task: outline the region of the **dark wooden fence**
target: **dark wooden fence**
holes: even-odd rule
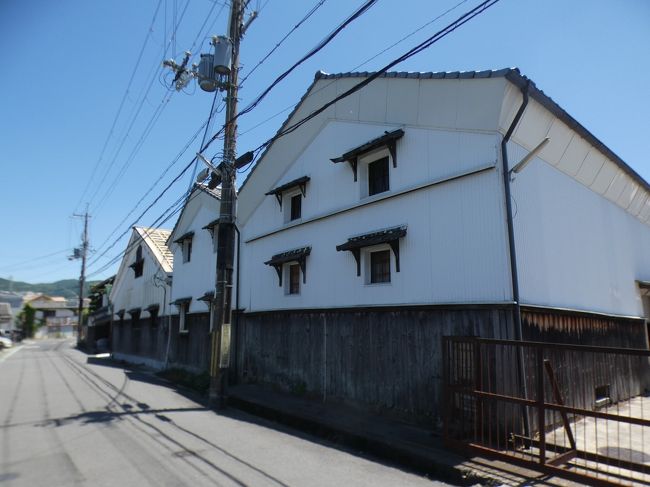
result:
[[[323,401],[345,402],[419,423],[437,427],[441,419],[442,389],[442,353],[441,344],[443,336],[474,336],[499,339],[514,339],[512,308],[507,305],[459,306],[444,306],[288,311],[241,314],[236,328],[234,380],[245,383],[266,384]],[[523,337],[528,340],[640,348],[645,348],[645,326],[643,320],[622,318],[530,307],[523,310]],[[502,368],[513,373],[518,369],[515,354],[499,358]]]
[[[470,306],[444,307],[302,311],[242,314],[238,322],[236,336],[236,376],[240,382],[267,384],[324,401],[345,402],[432,426],[438,421],[441,389],[441,338],[448,334],[468,334],[504,338],[511,337],[511,311],[506,307]]]
[[[196,372],[202,372],[209,369],[209,317],[208,313],[187,314],[186,320],[187,332],[179,333],[178,315],[158,317],[155,323],[146,317],[135,322],[131,320],[117,320],[113,322],[112,351],[119,356],[126,356],[130,360],[135,361],[143,359],[151,361],[162,367],[165,363],[169,336],[169,356],[167,366],[184,368]],[[171,336],[168,334],[171,327]]]

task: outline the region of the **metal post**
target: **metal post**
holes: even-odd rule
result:
[[[242,28],[243,8],[241,0],[232,0],[229,27],[229,34],[232,44],[232,60],[227,89],[223,160],[219,167],[222,179],[218,236],[215,297],[212,308],[214,326],[211,338],[212,354],[211,352],[209,400],[212,407],[221,408],[225,406],[230,355],[231,319],[232,315],[231,304],[233,280],[233,269],[235,241],[234,225],[236,201],[236,194],[234,186],[236,169],[234,165],[236,150],[236,122],[238,86],[239,48]]]

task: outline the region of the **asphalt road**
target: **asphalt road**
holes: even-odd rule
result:
[[[90,357],[73,348],[70,340],[43,340],[22,345],[19,350],[0,352],[0,484],[4,487],[73,486],[77,485],[108,486],[370,486],[435,486],[444,485],[349,452],[327,443],[235,410],[228,410],[219,414],[140,373],[130,371]]]

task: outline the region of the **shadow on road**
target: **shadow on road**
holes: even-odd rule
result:
[[[213,411],[215,415],[246,423],[288,435],[382,465],[398,469],[404,472],[428,477],[433,475],[437,478],[456,485],[465,485],[476,484],[475,480],[463,478],[454,471],[437,471],[436,467],[416,465],[401,461],[390,454],[377,455],[365,442],[350,438],[333,431],[309,428],[302,432],[299,424],[277,422],[273,419],[267,419],[233,407],[229,407],[218,411]],[[117,412],[94,412],[81,414],[64,420],[82,421],[86,423],[106,423],[126,417],[143,418],[151,416],[202,442],[208,447],[216,450],[265,476],[274,483],[284,487],[284,483],[227,451],[214,442],[198,433],[183,427],[164,414],[195,411],[211,411],[206,397],[195,391],[173,383],[159,377],[145,367],[115,361],[110,358],[98,358],[88,356],[87,364],[123,369],[127,379],[154,385],[163,386],[202,406],[195,408],[188,408],[160,410],[143,408],[139,405],[139,410],[130,410],[131,405],[117,404],[124,410]],[[168,436],[152,424],[146,422],[145,426],[163,437]],[[182,447],[181,455],[198,456],[196,452],[188,450]]]

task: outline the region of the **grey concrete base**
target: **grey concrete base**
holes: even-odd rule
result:
[[[165,368],[164,362],[158,360],[135,355],[126,354],[118,352],[113,352],[112,356],[114,360],[128,362],[126,363],[137,365],[143,365],[152,369],[161,370]]]

